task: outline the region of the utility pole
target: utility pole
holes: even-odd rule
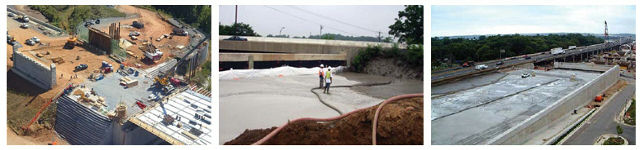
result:
[[[238,6],[239,5],[235,5],[235,21],[233,25],[235,31],[235,35],[238,34],[238,29],[237,20]]]
[[[378,42],[381,42],[381,31],[378,31]]]
[[[605,38],[605,42],[608,42],[608,37],[609,39],[608,34],[608,28],[606,20],[604,23],[605,25],[604,34]]]
[[[282,30],[286,28],[285,27],[281,27],[280,32],[279,30],[279,35],[282,35]]]
[[[320,34],[320,40],[322,36],[322,31],[323,27],[324,26],[320,25],[320,32],[319,36]]]

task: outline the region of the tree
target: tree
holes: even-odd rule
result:
[[[228,35],[247,36],[261,36],[255,32],[249,24],[239,23],[237,23],[230,26],[231,25],[219,25],[219,35]]]
[[[404,11],[398,11],[398,18],[395,19],[395,23],[389,26],[390,30],[388,33],[398,38],[398,42],[404,42],[408,44],[423,44],[423,37],[424,33],[423,26],[423,5],[407,5]]]

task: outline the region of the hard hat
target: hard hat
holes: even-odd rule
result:
[[[319,66],[323,68],[325,66],[322,64]]]

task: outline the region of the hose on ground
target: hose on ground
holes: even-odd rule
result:
[[[331,121],[340,119],[345,118],[345,117],[357,112],[369,109],[371,107],[367,107],[359,109],[338,116],[329,118],[301,118],[290,121],[274,130],[264,137],[251,145],[262,145],[276,135],[284,128],[288,125],[295,122],[308,121]],[[378,114],[381,109],[381,107],[385,104],[389,103],[389,102],[412,97],[420,97],[424,95],[420,93],[418,94],[409,94],[401,95],[393,97],[390,98],[381,103],[376,112],[376,114],[374,120],[373,128],[376,129],[376,123]],[[373,133],[373,144],[376,144],[375,139],[376,141],[376,133]]]
[[[348,85],[330,86],[331,88],[346,87],[348,88],[358,86],[375,86],[391,84],[393,82],[391,81],[387,81],[389,82],[375,83],[368,83],[362,84]],[[318,99],[321,103],[334,110],[340,115],[344,114],[339,110],[339,109],[334,106],[331,105],[324,101],[318,93],[313,90],[317,89],[321,89],[323,88],[316,87],[315,88],[311,88],[310,91],[317,96]]]

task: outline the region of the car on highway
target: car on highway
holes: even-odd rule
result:
[[[9,12],[8,15],[10,17],[14,17],[17,16],[13,13]]]
[[[233,36],[231,37],[223,40],[239,41],[248,41],[248,39],[246,38],[241,37],[237,36]]]
[[[527,73],[523,73],[521,76],[522,78],[526,78],[530,76],[531,75]]]
[[[478,65],[474,68],[477,70],[481,70],[489,68],[487,67],[489,66],[482,64],[483,65]]]
[[[502,65],[505,63],[502,61],[498,61],[496,64],[497,66]]]
[[[527,55],[524,55],[523,59],[524,58],[526,60],[531,59],[531,57]]]
[[[473,65],[474,65],[474,61],[467,61],[463,63],[462,66],[463,67],[469,67]]]

